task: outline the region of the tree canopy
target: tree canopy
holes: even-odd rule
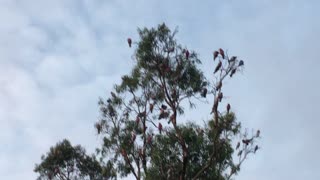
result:
[[[51,148],[50,152],[40,165],[36,166],[36,172],[40,172],[40,177],[54,173],[56,167],[64,169],[64,174],[68,173],[68,161],[77,162],[70,165],[79,169],[79,177],[89,177],[89,179],[115,179],[132,175],[137,179],[208,179],[225,180],[230,179],[238,173],[243,162],[249,155],[255,153],[260,147],[256,144],[260,134],[260,130],[250,133],[241,129],[241,124],[236,118],[229,103],[223,108],[220,103],[225,100],[222,86],[224,81],[233,77],[244,65],[244,61],[235,56],[230,56],[222,49],[215,50],[212,55],[213,77],[205,77],[199,66],[201,62],[196,52],[179,44],[175,38],[177,31],[171,31],[165,24],[161,24],[157,27],[138,29],[139,39],[135,42],[131,38],[127,39],[130,48],[135,48],[133,59],[135,64],[131,72],[123,76],[121,82],[115,86],[109,97],[99,99],[101,116],[95,125],[98,135],[103,138],[102,146],[97,149],[97,154],[100,158],[99,163],[92,156],[83,167],[82,161],[74,161],[80,157],[73,148],[64,141],[66,149],[62,151],[63,155],[59,156],[53,153],[54,149],[59,149],[62,144],[57,144],[56,148]],[[206,102],[209,98],[213,99],[211,118],[205,121],[200,121],[203,113],[211,113],[202,111],[194,121],[186,122],[182,116],[186,111],[197,110],[195,104]],[[189,107],[184,105],[189,103]]]

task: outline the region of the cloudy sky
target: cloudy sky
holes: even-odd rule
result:
[[[64,138],[70,139],[73,144],[82,144],[91,153],[99,143],[99,139],[95,134],[93,125],[99,115],[97,103],[99,96],[106,97],[115,82],[119,81],[121,75],[128,73],[133,64],[131,57],[133,50],[128,48],[126,42],[127,37],[137,38],[137,27],[153,27],[160,23],[164,22],[171,28],[179,27],[178,40],[189,48],[198,52],[203,62],[203,70],[209,75],[212,71],[212,51],[221,47],[245,60],[245,71],[229,81],[224,87],[228,101],[245,127],[261,129],[263,137],[261,141],[262,149],[254,158],[248,158],[236,179],[247,180],[320,179],[319,168],[320,157],[319,152],[320,122],[317,112],[320,108],[319,60],[320,25],[319,16],[320,1],[314,0],[227,0],[201,1],[187,0],[179,1],[163,0],[159,1],[137,0],[133,1],[117,0],[0,0],[0,178],[8,180],[35,179],[37,175],[33,171],[34,163],[39,163],[41,154],[45,153],[51,145]]]

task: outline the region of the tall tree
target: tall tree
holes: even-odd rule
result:
[[[130,74],[122,77],[122,82],[116,86],[108,99],[99,101],[101,112],[101,118],[95,125],[97,132],[103,136],[103,144],[99,151],[107,162],[116,164],[115,169],[122,178],[131,173],[137,179],[204,179],[229,179],[240,170],[240,166],[250,153],[255,153],[259,148],[255,143],[259,135],[253,133],[241,132],[240,125],[231,109],[230,103],[226,108],[219,107],[223,100],[222,84],[227,78],[232,76],[244,66],[244,62],[235,56],[230,57],[222,48],[213,52],[213,61],[217,63],[213,68],[214,82],[209,82],[198,67],[201,62],[196,53],[178,44],[175,38],[176,31],[172,32],[164,23],[155,28],[138,30],[140,37],[139,42],[128,41],[130,47],[136,45],[134,57],[136,64]],[[186,109],[182,102],[188,102],[191,108],[195,107],[194,101],[209,98],[213,94],[212,118],[202,125],[197,121],[189,123],[183,123],[181,116]],[[238,137],[241,137],[235,148],[232,145]]]
[[[175,38],[177,31],[171,31],[164,23],[155,28],[138,29],[140,38],[137,42],[130,38],[127,39],[128,47],[135,48],[134,57],[135,65],[130,73],[122,77],[122,81],[118,84],[106,99],[101,98],[99,102],[101,117],[95,124],[96,130],[103,140],[102,146],[96,150],[100,158],[98,162],[94,156],[86,156],[83,148],[79,146],[73,147],[66,139],[51,148],[47,156],[43,156],[41,164],[36,165],[35,171],[40,174],[39,179],[114,179],[131,175],[138,179],[205,179],[228,180],[238,173],[242,164],[250,154],[254,154],[260,147],[256,144],[261,135],[259,130],[250,133],[241,130],[241,124],[236,118],[229,103],[223,108],[222,104],[224,100],[223,87],[224,82],[234,76],[244,65],[244,61],[239,59],[235,56],[230,56],[222,48],[213,52],[213,62],[212,69],[213,77],[206,78],[198,66],[201,62],[197,55],[197,53],[178,44]],[[195,102],[207,101],[211,97],[213,101],[211,113],[212,117],[202,123],[200,115],[208,112],[201,111],[194,121],[186,122],[181,116],[188,110],[196,110]]]

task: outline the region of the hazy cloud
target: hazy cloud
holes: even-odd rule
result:
[[[119,82],[121,75],[128,73],[134,62],[131,58],[133,50],[128,48],[126,42],[127,36],[137,39],[136,27],[152,27],[165,21],[171,28],[179,27],[178,39],[189,48],[198,51],[203,62],[202,66],[207,75],[212,75],[212,51],[220,47],[228,49],[228,53],[237,55],[245,60],[245,69],[243,73],[228,81],[224,86],[227,97],[226,101],[230,103],[245,127],[262,129],[262,149],[257,155],[246,162],[237,179],[241,180],[270,179],[320,179],[317,168],[320,157],[317,153],[320,145],[316,138],[320,136],[318,129],[320,125],[318,114],[320,97],[318,93],[320,89],[319,81],[320,73],[318,69],[319,63],[318,43],[320,39],[320,24],[318,20],[320,3],[316,0],[304,1],[247,0],[241,1],[230,0],[224,1],[148,1],[140,0],[131,2],[122,0],[117,1],[65,0],[48,1],[36,0],[1,0],[0,5],[0,132],[0,177],[10,180],[21,179],[33,179],[37,176],[33,172],[34,164],[39,163],[41,154],[46,152],[50,146],[63,138],[68,138],[75,144],[83,144],[91,153],[100,142],[94,133],[93,124],[98,118],[97,97],[108,95],[114,83]],[[204,114],[211,108],[200,104]]]

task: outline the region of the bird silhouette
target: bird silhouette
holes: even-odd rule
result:
[[[189,55],[189,51],[187,49],[185,53],[186,54],[186,58],[188,61]]]
[[[154,106],[152,103],[151,103],[149,105],[149,109],[152,114]]]
[[[214,74],[219,71],[222,65],[222,62],[220,60],[214,71]]]
[[[232,56],[229,61],[229,63],[233,62],[238,58],[236,56]]]
[[[159,131],[161,135],[162,132],[162,128],[163,128],[161,123],[159,121],[158,128]]]
[[[221,55],[223,59],[225,59],[225,55],[223,49],[222,50],[220,47],[219,52]]]
[[[227,107],[227,113],[229,113],[231,106],[228,102],[226,109]]]
[[[242,60],[239,61],[239,66],[243,66],[244,65],[244,61]]]
[[[258,145],[256,145],[254,151],[255,154],[256,152],[259,148]]]
[[[231,78],[236,72],[236,68],[235,68],[231,71],[230,76]]]
[[[219,53],[218,51],[214,51],[213,56],[214,60],[218,57]]]
[[[127,41],[130,48],[131,48],[132,40],[131,38],[128,38]]]
[[[259,137],[260,135],[260,130],[257,130],[256,135],[256,137]]]
[[[201,91],[201,96],[205,98],[207,94],[207,88],[203,88],[202,93]]]
[[[236,151],[240,146],[240,142],[238,142],[236,147]]]

